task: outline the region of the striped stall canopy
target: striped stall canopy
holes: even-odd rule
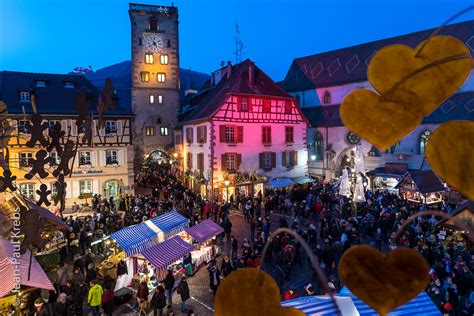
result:
[[[441,316],[441,314],[437,307],[426,293],[427,292],[423,292],[412,300],[390,312],[388,315],[395,316],[402,315],[407,316],[412,315]],[[341,296],[350,297],[353,301],[361,316],[374,316],[379,315],[375,311],[349,291],[345,286],[337,296]]]
[[[125,251],[128,257],[129,256],[140,253],[148,247],[152,246],[155,242],[157,235],[149,226],[144,223],[140,223],[135,225],[129,226],[117,231],[110,234],[110,237],[118,243]]]
[[[282,302],[282,306],[287,307],[292,307],[298,309],[302,311],[309,316],[336,315],[336,310],[329,296],[304,296],[304,297]],[[335,297],[338,307],[342,315],[347,316],[359,316],[359,312],[357,311],[356,307],[350,298],[346,297]]]
[[[148,220],[161,230],[164,234],[164,238],[165,240],[169,238],[182,231],[188,227],[188,220],[176,211],[172,211],[156,217],[150,218],[152,219]]]
[[[172,238],[148,248],[141,253],[153,266],[159,270],[167,268],[171,264],[187,255],[193,249],[192,245],[186,242],[178,236],[171,237]]]
[[[28,281],[28,275],[30,255],[29,249],[17,259],[14,255],[14,251],[19,251],[19,245],[14,247],[14,246],[9,240],[0,240],[0,298],[6,295],[15,288],[15,277],[17,277],[21,285],[50,290],[55,290],[51,282],[36,259],[33,256],[31,263],[30,279]]]
[[[200,243],[205,241],[223,232],[223,228],[210,219],[207,219],[194,226],[191,227],[185,230],[193,239]]]

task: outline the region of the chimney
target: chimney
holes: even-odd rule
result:
[[[227,79],[229,79],[231,76],[232,69],[232,65],[231,61],[227,61],[226,71],[227,75]]]
[[[248,84],[249,82],[249,87],[253,87],[254,85],[254,63],[252,62],[250,62],[248,67],[249,67],[248,71],[249,75],[248,80],[249,80]]]

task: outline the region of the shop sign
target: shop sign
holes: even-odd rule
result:
[[[79,175],[82,174],[99,174],[104,172],[102,170],[98,170],[88,169],[86,170],[76,170],[71,173]]]

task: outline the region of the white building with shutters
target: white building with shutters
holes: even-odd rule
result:
[[[271,179],[303,177],[307,175],[307,163],[306,134],[307,122],[292,97],[283,90],[249,59],[235,66],[229,65],[212,73],[210,87],[197,94],[194,98],[200,98],[200,102],[186,113],[180,125],[183,137],[174,137],[183,143],[178,145],[182,150],[186,184],[207,198],[226,198],[231,195],[235,195],[238,191],[245,194],[258,194]]]
[[[92,100],[96,100],[99,92],[84,76],[28,73],[3,71],[0,75],[0,97],[8,106],[8,119],[11,129],[10,139],[8,143],[9,155],[8,165],[13,174],[17,177],[16,184],[20,191],[26,196],[34,200],[39,200],[36,192],[43,182],[55,194],[53,184],[56,180],[52,173],[61,159],[54,149],[48,154],[54,160],[44,169],[49,173],[45,179],[33,178],[29,181],[23,176],[31,170],[30,159],[34,158],[39,147],[32,148],[26,147],[25,143],[29,140],[30,136],[25,126],[30,119],[33,107],[32,100],[34,99],[38,113],[42,115],[43,121],[51,128],[58,123],[66,134],[61,140],[62,145],[69,139],[79,143],[74,161],[70,165],[73,171],[71,175],[65,178],[67,184],[66,199],[67,207],[76,202],[80,204],[91,201],[90,196],[99,194],[108,198],[112,196],[115,200],[122,195],[133,193],[134,174],[133,169],[133,152],[131,131],[134,115],[129,109],[122,108],[119,100],[115,110],[109,110],[104,113],[104,128],[97,129],[97,121],[96,104],[91,102],[89,109],[94,115],[92,142],[91,146],[82,143],[84,132],[83,127],[78,129],[75,123],[78,114],[75,108],[77,93],[83,92]],[[48,128],[43,133],[49,141]]]

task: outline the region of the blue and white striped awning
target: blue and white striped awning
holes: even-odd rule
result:
[[[110,237],[118,243],[126,252],[127,256],[131,256],[139,253],[148,247],[154,244],[157,233],[151,229],[148,225],[144,223],[140,223],[135,225],[129,226],[117,231],[110,234]]]
[[[441,316],[441,313],[433,302],[428,295],[424,292],[423,292],[412,300],[392,311],[388,315],[394,316],[398,316],[402,315],[407,316],[416,315],[437,316]],[[361,316],[375,316],[379,315],[375,311],[362,301],[353,294],[345,287],[341,291],[337,296],[341,296],[350,297],[353,301]]]
[[[148,248],[141,253],[153,266],[159,270],[167,268],[171,264],[180,259],[181,259],[191,251],[193,250],[193,246],[182,239],[178,236],[171,237],[172,238]]]
[[[292,307],[298,309],[302,311],[307,315],[315,316],[330,315],[336,315],[336,310],[329,296],[306,296],[292,300],[281,302],[282,306],[288,307]],[[338,307],[343,316],[359,316],[359,313],[356,308],[350,297],[335,297]]]
[[[188,219],[187,219],[176,211],[172,211],[167,213],[166,213],[157,217],[154,217],[147,221],[149,224],[153,224],[149,226],[156,226],[159,230],[163,232],[165,241],[166,240],[178,233],[184,230],[188,227]]]

